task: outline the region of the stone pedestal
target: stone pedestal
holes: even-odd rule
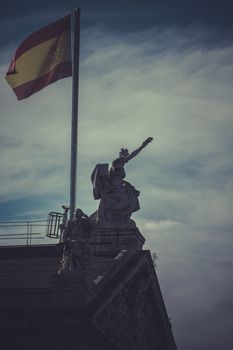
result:
[[[97,228],[92,231],[91,238],[89,242],[91,249],[92,253],[96,255],[104,253],[114,254],[118,254],[122,250],[126,250],[133,253],[142,250],[143,245],[145,241],[144,237],[142,235],[137,228],[128,228],[130,229],[124,228],[125,229],[117,228]]]

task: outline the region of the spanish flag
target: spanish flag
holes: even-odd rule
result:
[[[17,49],[6,74],[6,80],[12,88],[16,95],[18,100],[21,100],[26,98],[50,84],[58,80],[72,75],[71,56],[71,32],[70,28],[71,16],[69,15],[48,26],[43,28],[26,38]]]

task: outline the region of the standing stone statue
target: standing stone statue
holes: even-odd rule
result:
[[[63,240],[63,236],[67,225],[68,215],[68,211],[70,210],[70,206],[64,205],[62,205],[63,210],[64,210],[62,218],[62,221],[60,225],[59,224],[60,236],[61,237],[60,242],[64,241]]]
[[[91,226],[89,218],[81,209],[76,209],[75,212],[74,218],[69,220],[66,227],[64,228],[62,237],[61,242],[63,245],[63,255],[60,268],[59,269],[58,274],[64,273],[67,271],[71,271],[82,270],[88,268],[89,263],[90,259],[90,248],[88,243],[89,237],[90,239]]]
[[[100,199],[100,202],[96,217],[94,219],[97,225],[104,227],[135,227],[134,221],[130,219],[132,213],[140,209],[138,198],[140,192],[134,188],[131,184],[124,180],[126,175],[124,167],[125,164],[134,157],[154,139],[150,137],[145,140],[139,148],[130,153],[127,148],[121,148],[119,155],[112,163],[110,170],[108,168],[108,164],[97,164],[92,174],[91,178],[93,186],[93,194],[95,199]]]

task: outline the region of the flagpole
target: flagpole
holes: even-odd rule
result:
[[[71,136],[71,148],[70,171],[70,218],[73,218],[76,207],[77,178],[77,161],[78,139],[78,103],[79,81],[79,57],[80,35],[80,9],[74,9],[71,14],[71,41],[72,63],[72,113]]]

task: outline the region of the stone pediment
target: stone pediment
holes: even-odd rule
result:
[[[126,255],[123,260],[125,260],[120,269],[113,274],[106,276],[107,282],[104,277],[99,283],[99,290],[98,297],[95,302],[94,311],[91,322],[98,330],[120,350],[152,350],[156,349],[160,350],[174,350],[176,347],[171,329],[171,325],[168,318],[157,278],[149,251],[140,251],[127,260]]]

